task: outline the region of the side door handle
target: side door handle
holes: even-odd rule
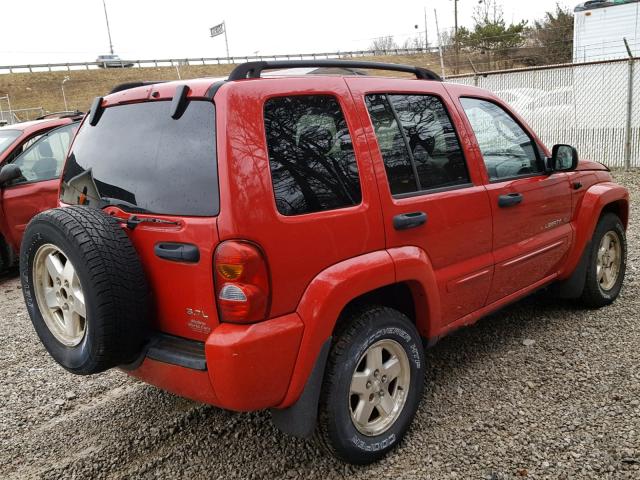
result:
[[[519,193],[509,193],[511,194],[501,195],[498,198],[498,205],[502,208],[514,206],[521,203],[523,199],[523,195]]]
[[[421,226],[427,222],[427,214],[423,212],[411,212],[413,213],[408,213],[397,215],[393,217],[393,225],[396,230],[404,230],[414,228]]]

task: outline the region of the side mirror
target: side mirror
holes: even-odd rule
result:
[[[0,186],[3,186],[15,179],[20,178],[22,175],[21,169],[17,165],[13,164],[9,164],[4,166],[0,170]]]
[[[552,156],[549,163],[550,170],[553,172],[561,172],[572,171],[576,169],[578,164],[578,154],[576,149],[570,145],[558,144],[553,147],[552,152]]]

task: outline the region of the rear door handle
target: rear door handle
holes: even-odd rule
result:
[[[521,203],[523,199],[523,195],[519,193],[509,193],[511,194],[501,195],[498,198],[498,203],[499,207],[503,208],[507,207],[514,206]]]
[[[163,259],[177,262],[194,263],[198,263],[200,259],[200,253],[198,248],[196,245],[170,242],[163,242],[155,245],[154,250],[156,256]]]
[[[421,226],[427,222],[427,214],[423,212],[412,212],[398,215],[393,217],[393,225],[396,230],[404,230],[414,228]]]

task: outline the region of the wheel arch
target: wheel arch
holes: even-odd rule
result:
[[[573,224],[575,233],[573,247],[558,278],[564,280],[570,277],[578,266],[584,251],[594,233],[597,223],[604,214],[610,212],[619,216],[626,230],[629,216],[629,191],[620,185],[610,182],[603,182],[592,186],[587,190],[573,217]]]
[[[287,393],[278,408],[289,407],[298,400],[313,370],[324,343],[331,338],[336,327],[345,317],[346,312],[365,303],[393,307],[410,317],[423,337],[429,338],[435,334],[434,327],[437,323],[439,308],[438,292],[434,274],[426,252],[417,247],[402,247],[372,252],[340,262],[326,269],[314,278],[307,287],[296,310],[305,325],[298,355]]]

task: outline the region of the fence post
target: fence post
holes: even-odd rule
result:
[[[625,137],[625,157],[624,159],[625,171],[629,171],[631,164],[632,120],[633,104],[633,94],[634,72],[634,60],[633,55],[626,38],[625,37],[624,42],[629,55],[628,68],[628,87],[627,94],[628,92],[627,103]]]

